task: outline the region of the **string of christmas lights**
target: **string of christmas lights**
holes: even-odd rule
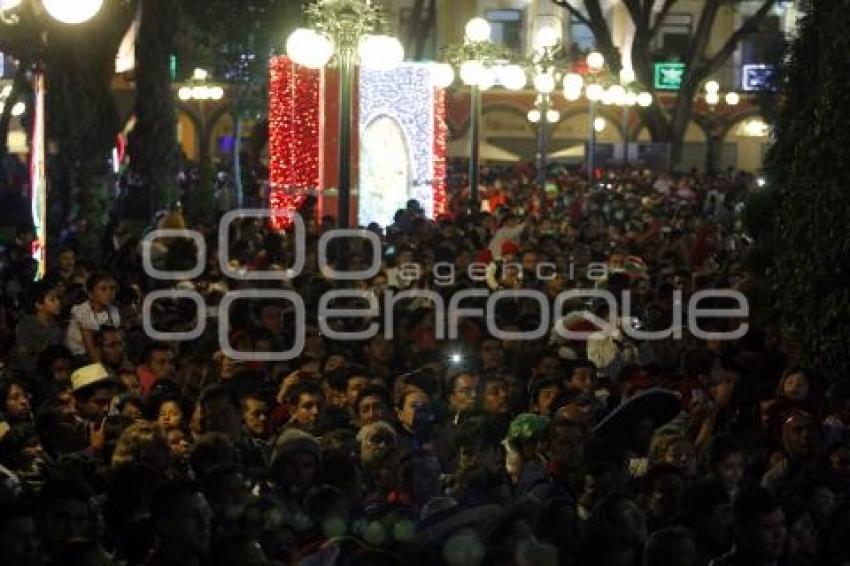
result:
[[[434,135],[433,164],[434,168],[432,185],[433,189],[434,218],[447,213],[446,179],[446,164],[448,129],[446,118],[446,90],[437,88],[434,93]]]
[[[295,65],[286,57],[275,57],[270,61],[269,126],[269,161],[270,177],[269,208],[276,213],[272,218],[272,225],[279,230],[285,228],[292,222],[286,218],[299,207],[309,192],[319,188],[320,170],[320,138],[321,71]],[[277,214],[281,210],[284,214]]]

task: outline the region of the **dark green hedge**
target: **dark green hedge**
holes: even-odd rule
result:
[[[783,72],[782,102],[776,126],[777,140],[768,155],[766,167],[771,200],[770,214],[763,216],[767,225],[758,227],[756,236],[769,246],[772,252],[764,273],[766,286],[774,312],[785,328],[801,345],[805,362],[839,377],[850,377],[850,30],[850,0],[823,0],[813,2],[813,8],[804,20]]]

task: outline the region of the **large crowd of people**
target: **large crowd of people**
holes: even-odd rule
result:
[[[482,170],[482,211],[472,214],[463,168],[451,168],[449,213],[430,220],[413,200],[386,226],[368,226],[380,241],[380,270],[349,281],[332,271],[369,270],[374,254],[364,237],[327,246],[328,261],[319,259],[316,243],[335,225],[332,217],[317,217],[314,198],[303,203],[304,242],[258,218],[237,219],[220,249],[217,229],[195,222],[178,206],[159,215],[152,227],[200,232],[205,246],[177,234],[147,242],[117,221],[104,238],[76,222],[52,245],[46,276],[35,283],[26,232],[4,250],[0,318],[0,562],[11,565],[373,564],[675,566],[844,565],[850,563],[850,442],[850,388],[823,380],[818,369],[797,366],[797,350],[763,310],[743,259],[751,243],[741,226],[742,202],[757,183],[752,175],[731,172],[711,177],[627,169],[600,172],[592,185],[582,173],[553,167],[545,194],[536,188],[531,166]],[[712,289],[735,290],[750,298],[746,319],[723,298],[709,298],[715,317],[701,320],[702,335],[681,312],[695,293]],[[289,272],[304,245],[303,268],[294,276]],[[277,361],[275,351],[298,355]]]

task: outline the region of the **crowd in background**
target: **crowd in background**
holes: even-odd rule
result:
[[[387,226],[369,225],[380,238],[382,268],[367,280],[334,280],[317,260],[316,241],[335,225],[332,217],[317,217],[314,198],[305,200],[306,258],[300,275],[284,277],[296,254],[291,231],[271,229],[264,220],[242,219],[231,226],[226,257],[235,273],[276,272],[274,280],[238,280],[222,274],[216,229],[192,223],[178,206],[157,216],[156,228],[191,228],[205,235],[207,256],[199,258],[192,240],[173,236],[146,244],[119,222],[104,237],[76,222],[51,247],[47,276],[34,284],[27,234],[3,251],[0,351],[4,365],[0,391],[0,550],[6,565],[195,564],[474,564],[643,566],[850,564],[850,442],[850,388],[823,380],[817,368],[798,367],[796,350],[764,312],[744,261],[750,241],[741,227],[742,202],[758,183],[752,175],[731,172],[710,178],[630,169],[600,172],[592,185],[581,172],[553,168],[545,193],[535,186],[533,168],[519,166],[482,171],[482,212],[470,213],[470,194],[461,168],[451,169],[449,213],[430,220],[413,200]],[[739,339],[698,338],[674,312],[696,292],[708,289],[737,289],[751,300],[749,316],[704,319],[701,327],[719,334],[749,324]],[[329,291],[349,289],[375,294],[412,291],[388,309],[383,299],[375,316],[320,319],[320,304]],[[303,321],[290,300],[233,300],[222,337],[220,304],[235,290],[294,290],[305,304]],[[330,261],[340,270],[366,270],[372,253],[364,238],[329,247]],[[579,293],[558,312],[545,313],[564,292],[579,289],[608,290],[619,300],[630,291],[630,317],[619,317],[607,303]],[[288,362],[226,355],[221,338],[237,351],[271,354],[292,348],[300,331],[305,336],[302,352]],[[163,272],[187,271],[202,262],[201,275],[176,282],[145,275],[143,253]],[[485,310],[488,292],[537,290],[549,303],[506,297]],[[205,319],[205,332],[190,340],[151,340],[144,323],[162,333],[189,332]],[[327,333],[365,330],[374,322],[380,331],[367,340],[333,340]],[[168,293],[145,308],[146,295],[171,289],[201,294],[204,306]],[[679,330],[682,337],[636,340],[626,325],[646,331]],[[483,313],[462,312],[456,339],[441,338],[440,327],[462,308]],[[349,296],[332,300],[333,308],[364,309],[369,301]],[[441,313],[454,295],[472,288],[487,291]],[[590,338],[572,341],[553,329],[555,322]],[[543,320],[551,321],[538,338],[528,338]],[[492,335],[492,326],[524,337]]]

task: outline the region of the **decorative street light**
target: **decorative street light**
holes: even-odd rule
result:
[[[287,55],[297,64],[314,69],[322,68],[332,62],[339,68],[339,133],[337,162],[338,182],[338,223],[341,228],[348,228],[350,220],[352,85],[352,71],[357,62],[364,67],[381,70],[390,70],[404,60],[404,49],[398,39],[387,35],[388,21],[382,8],[367,0],[318,0],[306,8],[307,27],[295,30],[288,38],[286,44]]]
[[[100,10],[103,4],[103,0],[31,0],[36,10],[42,8],[56,21],[67,24],[82,24],[93,18]],[[0,0],[0,21],[7,23],[17,23],[19,18],[15,11],[27,0]]]
[[[537,173],[537,183],[539,187],[541,211],[545,210],[546,200],[547,163],[549,135],[549,127],[560,120],[560,112],[551,108],[551,98],[560,77],[559,67],[568,69],[570,62],[560,56],[562,45],[560,31],[551,27],[541,27],[535,36],[534,51],[531,60],[531,65],[534,71],[533,85],[538,94],[534,108],[528,112],[528,120],[537,125],[538,132]],[[573,85],[576,80],[584,82],[580,75],[569,73],[563,77],[567,99],[567,84]]]
[[[596,116],[597,104],[620,106],[623,110],[623,164],[628,163],[628,122],[630,109],[635,106],[646,108],[653,103],[653,95],[647,91],[636,91],[635,74],[631,68],[623,66],[619,73],[619,77],[610,77],[598,76],[606,64],[604,58],[600,53],[593,52],[587,55],[586,64],[595,81],[584,86],[582,77],[569,75],[564,78],[564,96],[569,100],[578,100],[581,96],[583,86],[585,95],[589,102],[589,145],[587,158],[588,170],[588,182],[593,182],[595,151],[597,133],[604,131],[606,122],[603,118]]]
[[[718,122],[715,113],[717,106],[723,101],[726,106],[733,107],[738,105],[740,101],[740,97],[737,92],[731,91],[721,95],[720,85],[716,80],[710,79],[704,85],[704,99],[710,110],[710,114],[705,119],[705,124],[709,132],[707,139],[706,162],[706,171],[713,172],[716,166],[717,152],[717,140],[714,132]]]
[[[509,90],[521,90],[527,85],[527,76],[520,66],[510,63],[514,56],[510,50],[490,41],[491,28],[487,20],[477,17],[470,20],[465,26],[465,41],[461,44],[448,46],[443,49],[445,62],[436,64],[432,76],[436,87],[447,88],[454,82],[455,74],[454,67],[458,68],[461,81],[471,89],[470,122],[470,155],[469,172],[471,212],[475,213],[480,209],[479,200],[479,152],[481,109],[481,91],[491,89],[497,82]]]
[[[36,239],[32,246],[32,258],[38,263],[35,279],[41,279],[46,272],[47,216],[47,201],[45,142],[45,105],[46,91],[43,61],[36,60],[33,67],[32,80],[33,101],[32,116],[32,136],[30,144],[30,185],[32,220]],[[7,25],[17,25],[21,22],[20,9],[26,6],[31,7],[31,14],[39,18],[45,13],[58,22],[65,24],[82,24],[94,18],[102,8],[103,0],[0,0],[0,23]],[[10,109],[13,116],[21,116],[26,110],[26,104],[19,102]],[[46,45],[47,35],[46,31],[41,36],[41,41]]]
[[[183,86],[178,89],[178,98],[182,101],[203,101],[210,100],[217,101],[222,99],[225,93],[224,88],[218,85],[208,85],[207,80],[210,74],[205,69],[198,68],[194,70],[191,82]]]

